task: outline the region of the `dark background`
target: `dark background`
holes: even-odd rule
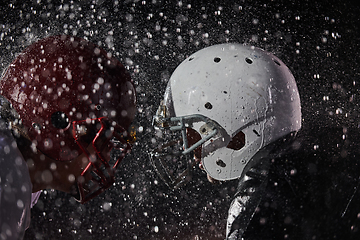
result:
[[[298,85],[302,105],[303,125],[291,152],[274,162],[268,192],[261,203],[245,235],[245,239],[360,239],[359,143],[359,66],[359,4],[354,1],[168,1],[161,0],[133,1],[53,1],[49,0],[17,1],[1,1],[0,14],[0,71],[4,70],[25,47],[38,39],[55,34],[77,35],[98,44],[118,58],[129,70],[137,87],[138,109],[136,122],[138,129],[138,141],[131,155],[124,160],[119,170],[116,185],[100,196],[83,206],[61,192],[46,190],[32,211],[32,222],[24,239],[224,239],[227,211],[236,188],[236,180],[215,186],[207,182],[204,173],[196,169],[191,183],[177,191],[171,191],[162,184],[151,168],[147,153],[153,147],[151,119],[157,108],[169,77],[178,64],[193,52],[210,45],[227,42],[240,42],[260,47],[277,55],[292,70]]]

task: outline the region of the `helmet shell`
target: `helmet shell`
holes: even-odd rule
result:
[[[52,36],[42,39],[26,48],[9,66],[0,83],[0,93],[9,100],[19,115],[30,139],[36,144],[38,150],[50,158],[62,161],[71,160],[77,157],[81,152],[73,137],[71,122],[103,117],[107,117],[125,129],[128,129],[135,115],[135,90],[129,74],[121,63],[101,48],[83,39],[72,36],[60,35],[62,36]]]
[[[203,49],[191,55],[178,66],[170,78],[164,100],[171,110],[173,116],[185,116],[195,114],[201,114],[213,120],[222,127],[230,138],[223,137],[225,142],[218,146],[209,144],[202,147],[202,164],[210,176],[219,180],[228,180],[240,177],[245,167],[260,150],[271,143],[292,132],[298,131],[301,127],[301,114],[300,99],[297,86],[294,77],[286,65],[278,58],[270,53],[258,48],[235,43],[228,43],[211,46]],[[242,131],[245,135],[245,145],[239,150],[230,149],[226,147],[230,139]],[[194,125],[194,129],[200,132],[200,126]]]

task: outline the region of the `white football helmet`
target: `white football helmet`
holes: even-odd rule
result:
[[[298,89],[293,75],[284,63],[278,58],[272,54],[256,47],[233,43],[216,45],[205,48],[191,55],[178,66],[172,75],[168,83],[164,98],[154,118],[153,125],[158,129],[162,129],[162,133],[157,133],[158,137],[165,138],[163,132],[173,133],[177,132],[181,133],[182,146],[178,153],[170,153],[167,149],[172,143],[165,144],[152,153],[152,163],[159,174],[169,185],[176,186],[185,179],[187,171],[181,175],[178,179],[171,176],[174,171],[169,169],[169,165],[175,165],[177,156],[185,155],[196,150],[201,151],[200,158],[205,171],[213,178],[217,180],[229,180],[239,178],[246,169],[252,166],[256,160],[268,156],[272,149],[271,144],[287,135],[297,132],[301,127],[301,109]],[[166,159],[164,155],[173,155]]]

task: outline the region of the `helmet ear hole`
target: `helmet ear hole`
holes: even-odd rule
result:
[[[240,131],[233,137],[227,146],[227,148],[229,148],[235,150],[239,150],[243,147],[245,146],[245,134],[241,131]]]
[[[67,116],[64,112],[59,111],[54,113],[51,116],[51,122],[54,127],[60,129],[64,129],[68,127],[70,123],[69,124],[69,120]]]
[[[220,159],[219,158],[216,162],[217,165],[224,168],[225,166],[226,168],[226,163],[222,160]]]

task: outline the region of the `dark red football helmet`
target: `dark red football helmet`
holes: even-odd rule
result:
[[[7,98],[20,116],[23,125],[27,131],[28,137],[36,146],[38,150],[48,157],[60,161],[70,161],[85,153],[88,159],[87,167],[82,171],[82,177],[89,171],[92,177],[89,181],[78,176],[77,180],[81,202],[85,202],[102,192],[114,183],[114,175],[117,165],[131,148],[131,144],[135,137],[129,129],[136,111],[136,100],[135,89],[129,74],[121,63],[101,48],[83,39],[72,36],[61,35],[47,37],[26,48],[11,64],[5,73],[0,84],[0,94]],[[113,148],[120,149],[114,161],[110,161],[110,151]]]

